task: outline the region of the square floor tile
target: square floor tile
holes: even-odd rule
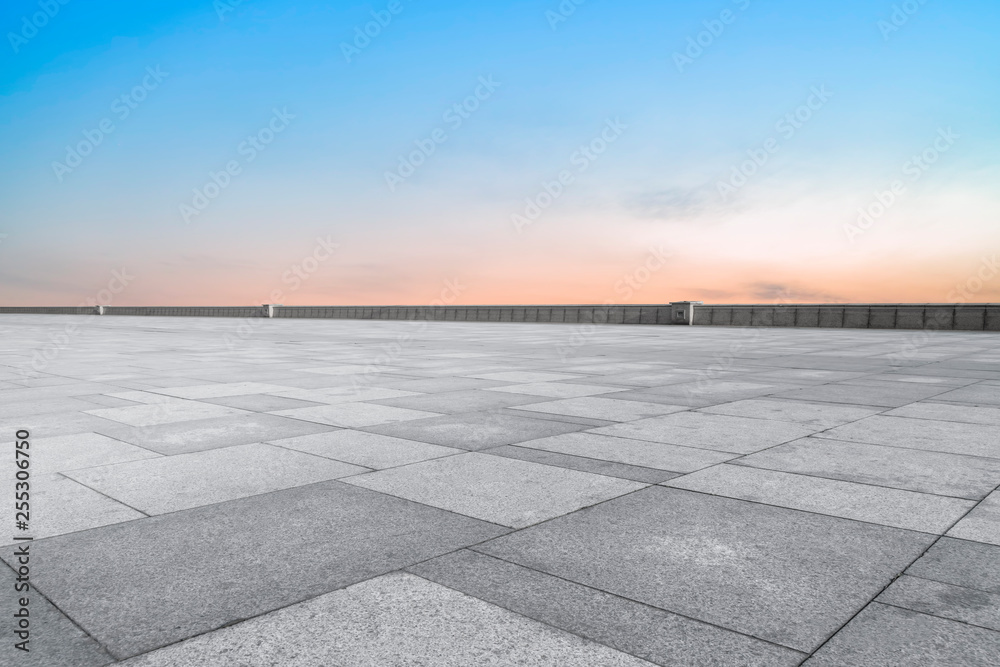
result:
[[[910,491],[741,466],[721,465],[663,482],[668,486],[744,500],[928,533],[942,534],[975,505],[975,501],[920,493]]]
[[[30,530],[25,533],[36,539],[40,539],[141,518],[145,515],[60,474],[32,474],[30,482]],[[13,503],[6,503],[0,510],[0,518],[5,526],[13,526],[15,520]],[[14,498],[15,479],[5,476],[0,485],[4,498]],[[14,531],[0,533],[0,545],[15,544]]]
[[[95,433],[78,433],[80,434],[35,438],[30,438],[31,474],[37,475],[150,458],[158,458],[159,454],[128,443]],[[3,445],[5,451],[13,449],[13,442]]]
[[[104,421],[105,426],[99,427],[100,433],[167,455],[180,454],[304,435],[335,430],[332,426],[267,414],[246,413],[247,416],[229,417],[158,425],[151,427],[133,427]]]
[[[734,454],[694,448],[582,432],[565,434],[520,443],[521,447],[539,449],[577,456],[599,459],[636,466],[688,473],[732,459]]]
[[[866,407],[835,404],[810,403],[799,401],[772,399],[749,399],[702,408],[700,412],[792,422],[822,429],[829,428],[858,420],[879,413],[881,409]]]
[[[518,410],[574,416],[620,422],[636,420],[686,410],[686,407],[607,398],[579,397],[517,406]]]
[[[474,375],[471,377],[482,379],[519,383],[546,382],[551,381],[568,380],[580,378],[585,376],[577,374],[573,374],[549,372],[517,371],[503,371]]]
[[[66,473],[71,478],[110,497],[149,514],[161,514],[314,483],[365,472],[365,468],[265,444],[251,444],[95,468]]]
[[[349,428],[363,427],[439,416],[437,413],[393,407],[368,403],[352,402],[316,407],[281,411],[274,414],[311,422]]]
[[[535,383],[517,384],[490,388],[489,391],[502,392],[556,398],[571,398],[606,394],[623,391],[623,387],[583,384],[572,384],[564,382],[537,382]]]
[[[588,425],[517,416],[492,412],[443,416],[372,427],[364,429],[370,432],[469,450],[476,450],[521,442],[546,436],[583,430]]]
[[[202,402],[254,412],[273,412],[298,408],[317,407],[324,403],[296,399],[266,394],[249,394],[203,399]]]
[[[175,399],[168,402],[115,408],[106,408],[84,411],[88,414],[133,426],[152,426],[162,424],[245,414],[245,411],[189,400]]]
[[[459,391],[417,395],[376,401],[376,404],[443,414],[452,414],[484,411],[539,402],[541,398],[534,396],[518,394],[507,394],[472,389]]]
[[[996,426],[1000,426],[1000,409],[992,407],[977,407],[958,404],[927,402],[919,402],[896,409],[886,413],[886,415],[911,418]]]
[[[693,412],[679,413],[593,429],[593,433],[742,454],[747,454],[803,437],[815,432],[816,428],[793,423]]]
[[[1000,491],[994,491],[948,532],[948,536],[996,545],[1000,545]]]
[[[878,593],[936,538],[930,535],[663,487],[652,487],[481,545],[476,550],[591,587],[803,651],[812,651]]]
[[[158,393],[185,399],[201,399],[254,394],[272,393],[288,389],[285,386],[255,382],[238,382],[234,383],[218,383],[196,386],[161,388]]]
[[[848,665],[863,665],[867,667],[898,667],[902,665],[930,665],[972,667],[994,667],[1000,654],[1000,633],[879,603],[873,603],[866,608],[812,657],[804,663],[804,667],[842,667]]]
[[[862,442],[907,448],[984,457],[1000,458],[1000,438],[995,427],[983,425],[879,415],[829,430],[817,435],[820,437],[846,441]]]
[[[733,463],[756,467],[928,493],[980,500],[994,489],[1000,479],[1000,459],[978,457],[853,442],[844,442],[825,438],[809,437],[743,457]]]
[[[60,608],[118,659],[132,656],[431,558],[504,533],[499,526],[333,481],[228,502],[46,539],[32,544],[32,581]],[[4,547],[0,554],[10,564],[14,547]]]
[[[721,667],[777,667],[798,665],[805,656],[800,653],[577,584],[469,550],[463,550],[412,566],[409,570],[423,577],[526,616],[661,665],[715,665]]]
[[[271,441],[275,445],[353,464],[373,469],[385,469],[465,452],[465,450],[446,447],[350,429],[342,429],[335,431],[281,440]]]
[[[884,383],[884,386],[869,386],[841,383],[836,383],[812,387],[796,389],[775,394],[776,397],[817,402],[843,403],[866,406],[877,406],[887,408],[894,408],[931,397],[947,391],[947,387],[934,386],[906,385],[902,383]]]
[[[897,579],[875,599],[879,602],[939,617],[958,621],[1000,632],[1000,594],[971,589],[912,576],[905,575]]]
[[[908,574],[953,585],[1000,594],[1000,546],[965,540],[944,537],[937,542],[907,570]]]
[[[334,665],[430,665],[441,667],[548,665],[598,665],[610,667],[651,667],[651,663],[541,623],[410,574],[389,574],[160,650],[124,663],[128,667],[168,667],[197,664],[206,667],[222,667],[232,665],[294,665],[298,667],[326,667]]]
[[[479,453],[467,453],[461,455],[419,463],[414,465],[347,478],[345,482],[506,526],[518,528],[540,522],[645,487],[641,483]]]
[[[12,619],[19,610],[19,599],[23,596],[29,599],[30,631],[27,653],[16,648],[14,643],[22,640],[13,634],[13,628],[7,629],[5,640],[0,646],[0,663],[16,667],[101,667],[113,663],[114,659],[32,586],[14,595],[15,585],[23,585],[24,582],[17,582],[17,576],[13,570],[7,567],[0,567],[0,586],[4,592],[0,597],[0,614],[5,619]]]

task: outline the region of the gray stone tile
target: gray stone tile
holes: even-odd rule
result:
[[[510,527],[519,528],[558,516],[643,488],[641,483],[480,453],[471,452],[456,456],[433,460],[398,468],[346,478],[345,482]]]
[[[476,450],[521,442],[546,436],[583,430],[588,425],[524,417],[498,413],[487,412],[444,416],[372,427],[363,430],[375,433],[469,450]]]
[[[430,580],[534,619],[661,665],[718,665],[774,667],[798,665],[805,656],[801,653],[564,580],[472,551],[464,550],[412,566],[409,570]]]
[[[20,418],[16,420],[6,419],[9,428],[4,433],[8,433],[13,429],[28,428],[30,432],[47,437],[53,437],[93,432],[101,432],[105,429],[119,427],[119,423],[81,412],[59,412],[34,415],[28,418]]]
[[[84,411],[88,414],[132,426],[151,426],[169,423],[248,414],[244,411],[190,400],[175,399],[168,402],[113,408],[102,408]]]
[[[559,577],[806,652],[813,650],[879,592],[935,538],[929,535],[663,487],[652,487],[481,545],[476,550]]]
[[[1000,490],[993,492],[982,501],[964,518],[947,534],[952,537],[996,545],[1000,545]]]
[[[632,465],[684,473],[696,471],[734,458],[734,454],[696,448],[678,446],[641,440],[628,439],[586,432],[565,434],[524,442],[519,446]]]
[[[875,601],[931,615],[950,619],[993,630],[1000,631],[1000,594],[982,591],[929,580],[911,576],[904,575],[892,583],[889,588],[877,597]]]
[[[874,603],[866,608],[812,657],[804,663],[804,667],[843,667],[849,665],[863,665],[867,667],[898,667],[902,665],[919,665],[923,667],[996,667],[1000,648],[1000,633],[891,606]]]
[[[668,486],[744,500],[928,533],[943,534],[974,505],[976,501],[919,493],[903,490],[741,466],[720,465],[665,482]]]
[[[437,378],[427,378],[408,380],[397,380],[384,386],[392,389],[420,393],[433,393],[494,388],[508,385],[509,383],[498,381],[464,377],[439,377]]]
[[[163,454],[173,455],[311,434],[336,430],[331,426],[266,414],[248,414],[248,416],[219,418],[146,427],[133,427],[107,422],[98,429],[99,433]]]
[[[447,447],[349,429],[342,429],[335,431],[281,440],[271,441],[275,445],[353,464],[373,469],[385,469],[417,462],[462,453],[466,450]]]
[[[907,570],[908,574],[968,588],[972,588],[1000,594],[1000,547],[981,543],[944,537],[937,542]]]
[[[490,388],[491,391],[557,398],[571,398],[600,395],[623,391],[623,387],[617,386],[596,385],[590,384],[573,384],[565,382],[535,382],[537,383],[516,384]]]
[[[105,394],[95,394],[89,395],[76,396],[77,399],[91,403],[96,406],[109,407],[120,407],[134,405],[135,402]]]
[[[150,458],[159,457],[156,453],[106,436],[94,433],[80,433],[74,435],[32,438],[30,441],[31,473],[37,475]],[[7,451],[13,448],[13,442],[3,443],[2,448]]]
[[[23,400],[4,400],[0,409],[0,417],[9,420],[19,420],[30,423],[38,416],[43,415],[91,410],[95,407],[92,403],[72,397],[56,397],[54,398],[35,401]],[[18,390],[8,390],[8,393],[19,399]]]
[[[686,410],[684,406],[675,406],[635,401],[625,401],[609,398],[587,397],[580,397],[553,401],[537,402],[530,405],[520,405],[516,409],[524,411],[559,414],[620,422],[629,421]]]
[[[502,371],[475,375],[471,376],[475,378],[507,382],[516,383],[523,383],[542,382],[577,379],[584,377],[585,375],[549,372],[519,371]]]
[[[668,402],[693,407],[702,407],[775,393],[788,388],[788,385],[772,383],[749,382],[741,379],[723,379],[693,378],[688,383],[654,387],[638,390],[644,394],[655,394]]]
[[[102,667],[114,662],[113,658],[99,645],[32,587],[22,591],[15,590],[17,575],[6,566],[0,566],[0,589],[4,590],[0,598],[0,614],[7,626],[4,630],[4,639],[0,647],[0,664],[16,667]],[[27,596],[30,621],[27,652],[20,650],[14,646],[23,639],[14,635],[13,618],[20,608],[19,601]]]
[[[1000,407],[1000,386],[983,383],[956,389],[933,397],[933,402],[940,402],[957,403],[980,407]]]
[[[788,443],[740,458],[735,464],[903,489],[920,492],[980,500],[993,490],[1000,479],[1000,460],[994,459],[810,437]]]
[[[692,412],[681,412],[674,414],[594,429],[593,433],[741,454],[750,453],[812,434],[817,428],[784,422]]]
[[[50,599],[119,659],[132,656],[440,555],[503,534],[504,528],[334,481],[327,482],[47,539],[32,545],[32,580]],[[5,547],[0,553],[8,563],[14,548]]]
[[[338,478],[365,472],[370,469],[265,444],[250,444],[94,468],[64,473],[74,480],[150,515],[166,513]]]
[[[322,403],[266,394],[249,394],[205,399],[202,402],[254,412],[268,412],[320,406]]]
[[[349,385],[316,389],[291,389],[275,393],[277,396],[329,405],[337,405],[349,403],[415,396],[420,395],[412,392],[373,386],[357,385]]]
[[[74,532],[145,517],[142,513],[115,501],[60,474],[33,474],[30,481],[31,529],[28,534],[37,539]],[[0,509],[0,519],[4,526],[13,526],[15,520],[13,503],[5,503]],[[15,482],[12,475],[0,479],[0,490],[3,498],[14,498]],[[9,532],[0,534],[0,545],[14,544],[15,540]]]
[[[373,401],[379,405],[410,409],[442,414],[453,414],[485,411],[537,402],[544,400],[536,396],[517,394],[506,394],[475,389],[429,394],[420,394],[412,396]]]
[[[918,419],[957,422],[995,426],[1000,426],[1000,409],[989,407],[978,407],[956,404],[929,402],[919,402],[896,409],[886,413],[891,416],[906,417]]]
[[[818,437],[907,448],[983,457],[1000,458],[1000,441],[994,428],[986,425],[961,423],[879,415],[819,433]]]
[[[472,665],[493,665],[501,667],[552,665],[598,665],[610,667],[649,667],[648,662],[557,629],[410,574],[396,573],[378,577],[291,607],[127,661],[126,667],[163,667],[192,664],[220,667],[234,665],[295,665],[299,667],[327,667],[331,665],[431,665],[443,667],[468,667]]]
[[[837,403],[894,408],[925,399],[947,391],[947,387],[941,387],[914,385],[906,385],[902,383],[885,383],[885,386],[866,386],[854,384],[838,383],[798,389],[775,394],[776,397],[808,401]]]
[[[272,393],[288,389],[281,385],[256,382],[236,382],[234,383],[218,383],[181,387],[161,388],[157,393],[184,399],[202,399],[255,394]]]
[[[651,484],[655,484],[676,477],[681,474],[662,470],[618,463],[604,460],[564,454],[514,445],[506,445],[481,451],[494,455],[548,465]]]
[[[859,406],[813,403],[798,401],[774,399],[748,399],[704,408],[698,411],[709,413],[792,422],[823,429],[834,427],[861,419],[879,413],[881,409]]]
[[[280,411],[275,414],[305,421],[341,427],[354,428],[440,416],[436,413],[360,402],[348,402],[340,404]]]

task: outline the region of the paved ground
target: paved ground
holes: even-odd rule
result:
[[[5,315],[0,320],[0,405],[3,483],[1,557],[12,563],[13,435],[30,429],[32,458],[31,654],[13,649],[14,571],[0,565],[3,665],[347,665],[912,665],[999,665],[1000,646],[1000,334],[884,331],[342,321],[115,318]]]

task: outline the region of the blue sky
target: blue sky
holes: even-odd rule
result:
[[[297,303],[427,303],[447,279],[463,279],[462,302],[599,302],[620,297],[612,288],[656,247],[668,250],[672,260],[627,298],[636,303],[700,297],[707,301],[755,301],[781,294],[792,300],[942,300],[998,247],[999,47],[995,46],[1000,8],[995,2],[685,2],[566,2],[546,1],[464,3],[426,0],[363,3],[267,2],[9,2],[0,15],[5,35],[0,80],[1,214],[0,301],[12,303],[75,303],[100,289],[115,268],[128,267],[137,278],[118,298],[125,303],[257,303],[325,237],[340,248],[285,299]],[[388,188],[385,177],[438,129],[445,138],[397,188]],[[949,128],[954,139],[915,181],[903,175],[905,164]],[[771,138],[778,146],[731,196],[721,197],[720,186]],[[859,215],[898,179],[906,187],[868,228],[858,228]],[[526,226],[523,215],[563,170],[574,180]],[[447,111],[474,95],[483,77],[497,83],[457,127],[445,120]],[[609,120],[625,129],[580,171],[578,149],[597,140]],[[376,12],[392,20],[347,60],[344,49]],[[194,216],[198,195],[233,160],[240,171]],[[249,161],[245,141],[268,128],[277,109],[283,128]],[[58,166],[88,133],[102,139],[71,171]],[[786,138],[776,124],[811,101],[808,118]],[[676,57],[700,37],[705,47],[679,69]],[[44,5],[52,16],[34,33],[23,28]],[[983,286],[979,300],[997,300],[1000,287]],[[830,92],[820,103],[813,90]]]

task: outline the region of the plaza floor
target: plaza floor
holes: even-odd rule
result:
[[[309,665],[317,666],[658,665],[793,666],[1000,665],[1000,335],[988,333],[542,324],[2,315],[0,319],[0,516],[1,664],[34,666]],[[14,649],[15,574],[18,536],[30,535],[31,653]],[[25,533],[14,529],[14,438],[19,429],[30,431],[31,521]]]

